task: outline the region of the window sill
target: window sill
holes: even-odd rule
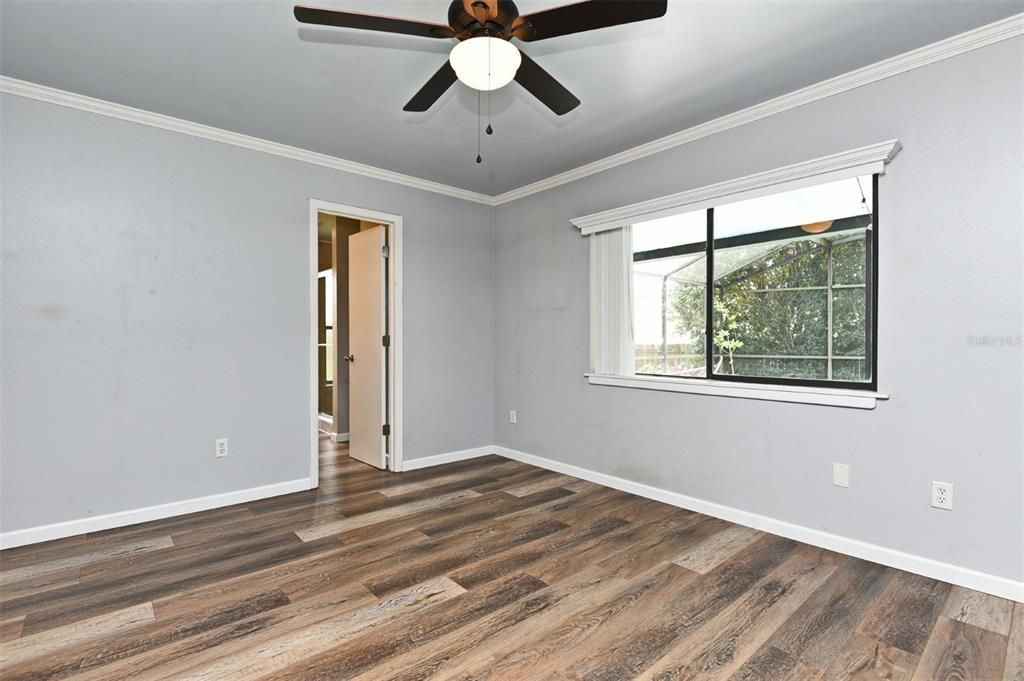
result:
[[[889,395],[876,392],[845,389],[726,382],[703,379],[642,376],[629,376],[584,374],[591,385],[600,385],[739,398],[822,405],[873,410],[877,401],[889,399]]]

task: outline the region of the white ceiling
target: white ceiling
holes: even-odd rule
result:
[[[288,2],[225,0],[0,0],[0,72],[9,76],[356,161],[487,194],[500,193],[802,87],[1024,10],[1024,0],[899,0],[707,1],[671,0],[666,18],[520,46],[583,100],[579,109],[558,118],[514,83],[492,94],[493,137],[484,137],[483,165],[476,165],[476,93],[457,83],[428,113],[408,114],[401,107],[446,58],[452,41],[298,25]],[[311,4],[446,23],[447,0],[304,0]],[[521,14],[566,3],[562,0],[519,0]]]

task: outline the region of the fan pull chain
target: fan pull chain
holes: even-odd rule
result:
[[[493,135],[493,129],[491,123],[491,96],[492,90],[490,89],[491,69],[491,42],[488,42],[488,84],[489,88],[487,94],[487,101],[488,113],[487,117],[488,123],[485,131],[487,135]]]
[[[485,131],[487,135],[493,135],[493,129],[491,123],[491,91],[488,91],[487,95],[488,117],[487,115],[488,123]]]
[[[477,134],[477,150],[476,163],[478,164],[482,163],[481,148],[481,139],[480,130],[481,126],[480,99],[480,92],[478,89],[477,94],[477,111],[478,115]]]

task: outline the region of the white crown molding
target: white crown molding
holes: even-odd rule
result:
[[[0,92],[148,126],[188,135],[315,165],[398,184],[459,199],[490,205],[495,205],[491,196],[348,160],[173,117],[0,75]]]
[[[0,550],[116,528],[239,504],[307,490],[314,488],[311,479],[305,478],[284,482],[141,508],[61,522],[46,525],[0,533]]]
[[[494,196],[479,193],[347,160],[85,96],[0,75],[0,93],[10,94],[194,136],[368,177],[491,206],[496,206],[575,181],[606,170],[806,104],[838,94],[983,47],[1024,35],[1024,12],[1009,17],[806,87],[555,175]]]
[[[1024,35],[1024,12],[951,37],[803,88],[595,161],[567,171],[495,196],[492,203],[499,205],[556,187],[725,131],[810,103],[922,67],[946,59],[1009,39]]]
[[[615,229],[640,220],[649,220],[683,210],[696,210],[712,206],[724,200],[729,202],[754,198],[758,196],[851,177],[884,172],[887,164],[898,154],[902,147],[896,139],[883,142],[713,184],[572,219],[572,223],[578,227],[584,235],[604,230]]]
[[[790,539],[902,570],[1019,602],[1024,602],[1024,582],[900,551],[895,549],[846,537],[810,527],[796,524],[618,477],[501,446],[495,445],[490,451],[497,455],[629,493],[707,515]]]

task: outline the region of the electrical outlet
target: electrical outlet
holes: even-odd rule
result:
[[[953,484],[944,482],[932,481],[931,494],[931,506],[937,508],[947,510],[953,510]]]
[[[223,438],[215,440],[215,455],[217,458],[224,457],[228,456],[229,452],[229,446],[227,438]]]
[[[849,487],[850,471],[848,464],[837,463],[833,463],[833,485],[841,487]]]
[[[518,417],[517,415],[517,411],[515,410],[510,410],[509,415],[509,423],[512,424],[517,424]]]

